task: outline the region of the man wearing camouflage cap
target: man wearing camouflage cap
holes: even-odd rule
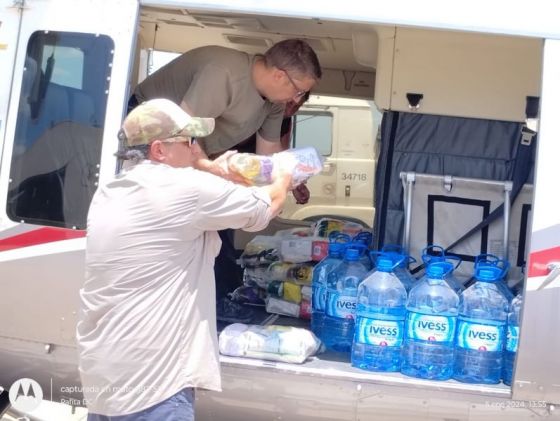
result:
[[[86,251],[86,280],[80,292],[81,308],[77,330],[79,365],[85,401],[89,410],[88,420],[133,420],[194,419],[193,388],[221,389],[217,341],[213,263],[221,244],[216,230],[231,228],[253,231],[262,230],[283,206],[291,181],[290,175],[277,175],[273,184],[265,187],[244,187],[192,167],[196,157],[191,150],[193,144],[212,132],[214,119],[191,117],[175,104],[165,99],[154,99],[135,108],[124,121],[119,137],[124,147],[117,155],[133,164],[96,191],[88,215],[88,233]]]

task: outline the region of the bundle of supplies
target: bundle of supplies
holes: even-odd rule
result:
[[[371,246],[371,232],[357,223],[330,218],[319,220],[316,226],[295,228],[276,232],[274,236],[256,236],[246,247],[238,262],[244,268],[243,285],[235,290],[231,295],[231,299],[241,304],[264,306],[268,313],[276,314],[310,320],[312,309],[312,284],[314,277],[315,266],[327,256],[330,242],[346,243],[352,241],[353,247],[363,247],[360,259],[365,261],[369,271],[370,263],[366,250]]]
[[[257,236],[247,245],[239,260],[239,264],[244,267],[243,286],[236,289],[231,295],[231,299],[241,304],[258,305],[264,305],[269,313],[298,317],[306,319],[310,318],[310,303],[311,291],[310,287],[314,262],[312,256],[312,242],[310,238],[313,230],[309,227],[304,229],[299,227],[291,230],[279,231],[273,236]]]
[[[291,149],[268,156],[264,156],[248,153],[240,153],[232,155],[227,162],[227,171],[242,176],[246,180],[249,185],[255,185],[260,186],[272,183],[274,170],[279,170],[292,174],[292,184],[294,187],[304,182],[312,176],[322,171],[323,160],[314,147],[306,147]]]
[[[313,333],[306,329],[274,325],[268,326],[248,325],[236,323],[226,327],[219,335],[219,349],[221,354],[230,356],[254,358],[289,363],[302,363],[308,358],[316,354],[321,348],[321,342]]]

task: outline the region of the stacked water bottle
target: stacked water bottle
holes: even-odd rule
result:
[[[397,247],[387,247],[371,256],[376,259],[376,267],[370,271],[360,260],[360,247],[354,243],[331,243],[328,256],[315,267],[313,281],[313,298],[312,329],[330,350],[349,353],[353,366],[370,371],[401,372],[406,375],[424,379],[437,380],[455,379],[461,382],[495,384],[501,381],[510,385],[519,335],[519,316],[522,300],[521,294],[514,298],[505,281],[509,264],[493,255],[485,254],[477,257],[474,269],[475,284],[466,289],[453,275],[453,270],[462,262],[457,257],[444,255],[442,247],[432,246],[424,250],[423,261],[427,266],[425,275],[418,281],[406,270],[411,259]]]
[[[312,330],[325,344],[330,349],[343,352],[349,352],[351,347],[354,333],[357,291],[358,286],[372,266],[369,257],[368,251],[373,236],[368,232],[362,232],[354,237],[351,242],[348,236],[334,234],[330,236],[331,240],[327,257],[317,264],[313,271],[312,292],[312,307],[311,326]]]

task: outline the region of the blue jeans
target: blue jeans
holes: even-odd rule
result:
[[[186,388],[167,399],[144,410],[131,414],[119,416],[107,416],[90,413],[88,415],[87,421],[194,421],[194,389],[190,388]]]

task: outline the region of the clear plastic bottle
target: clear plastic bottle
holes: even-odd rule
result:
[[[322,339],[326,347],[329,349],[341,352],[350,352],[353,340],[355,321],[357,292],[359,283],[363,280],[367,272],[366,268],[359,261],[360,253],[357,249],[349,247],[346,249],[343,262],[330,272],[327,279],[327,298],[323,328]]]
[[[509,262],[507,260],[501,259],[498,256],[490,254],[481,254],[475,257],[475,267],[479,264],[490,264],[494,265],[498,267],[502,270],[502,274],[500,279],[496,281],[496,285],[508,300],[510,304],[514,297],[513,293],[507,284],[506,276],[510,266]]]
[[[393,272],[400,280],[408,293],[416,282],[416,278],[412,275],[408,269],[409,264],[417,261],[413,258],[405,253],[402,247],[403,246],[390,244],[383,246],[381,253],[391,257],[395,265]]]
[[[370,258],[370,249],[372,244],[373,238],[373,234],[368,231],[362,231],[356,234],[352,240],[353,244],[357,245],[361,252],[360,260],[369,272],[373,267],[372,261]]]
[[[456,345],[456,354],[453,378],[461,382],[472,383],[495,384],[500,382],[502,371],[502,364],[503,350],[508,309],[508,301],[495,283],[501,278],[502,271],[499,267],[489,264],[480,264],[475,267],[475,277],[477,281],[461,294],[460,301]]]
[[[328,255],[313,268],[312,293],[312,301],[311,330],[316,336],[321,339],[324,320],[327,292],[327,282],[328,274],[334,270],[343,260],[343,256],[345,245],[341,243],[330,242],[329,244]]]
[[[407,314],[403,347],[402,373],[411,376],[425,379],[440,380],[448,380],[453,374],[454,346],[459,301],[459,297],[444,279],[445,275],[452,270],[452,264],[445,262],[435,262],[429,264],[426,271],[426,277],[415,285],[410,292],[407,302]]]
[[[367,276],[358,288],[356,325],[351,357],[352,365],[359,368],[371,371],[399,371],[401,366],[401,347],[403,338],[407,296],[405,288],[398,278],[392,273],[394,264],[391,258],[382,254],[377,260],[376,270]]]
[[[519,341],[519,333],[520,313],[523,299],[521,294],[519,294],[512,300],[508,316],[506,339],[506,346],[504,351],[503,372],[503,382],[510,386],[513,374],[513,369]]]
[[[403,258],[394,270],[395,276],[397,276],[404,286],[408,294],[416,282],[416,278],[414,278],[410,272],[407,267],[407,263],[405,263],[411,259],[408,256],[404,255]]]

